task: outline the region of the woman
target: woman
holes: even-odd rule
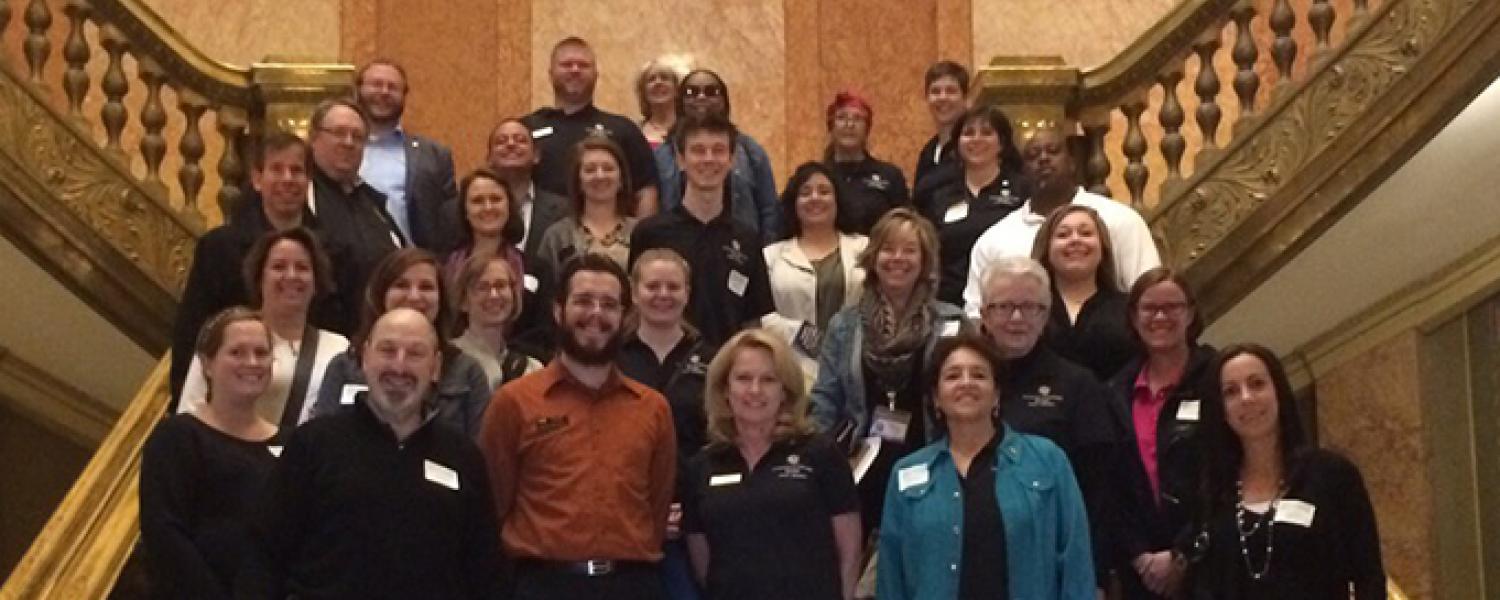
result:
[[[1269,349],[1247,343],[1226,349],[1215,362],[1216,392],[1201,407],[1206,453],[1202,505],[1206,512],[1204,535],[1199,536],[1201,559],[1193,568],[1196,597],[1226,600],[1288,598],[1346,600],[1352,597],[1361,600],[1386,598],[1386,585],[1374,512],[1358,468],[1339,454],[1314,447],[1304,436],[1291,387],[1281,363]]]
[[[885,513],[879,535],[877,590],[879,600],[898,600],[1007,598],[1089,600],[1095,598],[1094,573],[1085,507],[1066,454],[1045,438],[1018,433],[1001,423],[997,384],[1003,362],[998,350],[982,335],[968,333],[941,341],[934,353],[930,379],[934,402],[946,432],[940,440],[899,461],[885,496]]]
[[[618,365],[623,374],[660,392],[666,397],[673,416],[677,445],[678,469],[677,499],[674,503],[663,562],[663,572],[670,598],[674,600],[692,600],[699,597],[680,532],[681,496],[687,488],[686,467],[705,445],[707,438],[703,399],[706,375],[715,350],[684,318],[690,292],[691,268],[685,259],[670,249],[658,248],[645,251],[636,260],[631,271],[634,326],[621,346]]]
[[[1115,504],[1103,517],[1126,599],[1148,599],[1176,596],[1185,571],[1184,550],[1189,539],[1197,496],[1201,450],[1199,419],[1202,400],[1214,393],[1212,365],[1217,352],[1196,342],[1204,326],[1198,317],[1191,289],[1179,273],[1160,267],[1144,273],[1133,286],[1127,301],[1127,314],[1139,353],[1109,381],[1117,421],[1127,428],[1127,446],[1116,454],[1125,462],[1110,470],[1117,475]]]
[[[269,477],[280,449],[277,440],[278,427],[257,413],[257,403],[271,384],[274,359],[272,333],[256,312],[235,306],[209,319],[199,334],[194,353],[200,367],[193,379],[205,379],[208,401],[198,411],[172,416],[160,423],[145,444],[142,458],[139,496],[142,542],[155,597],[189,599],[232,598],[244,565],[254,548],[249,522],[259,490]]]
[[[858,258],[869,242],[865,236],[850,233],[849,220],[834,174],[823,164],[809,161],[797,168],[782,195],[781,204],[788,230],[788,238],[765,247],[764,254],[776,310],[762,318],[762,325],[798,351],[798,360],[808,380],[814,382],[817,372],[816,359],[822,335],[835,312],[859,303],[865,272],[859,267]]]
[[[514,205],[512,192],[498,174],[486,168],[478,168],[464,176],[460,182],[457,221],[463,224],[459,229],[460,235],[456,249],[448,254],[443,265],[443,274],[445,282],[454,283],[468,258],[482,253],[496,255],[509,262],[514,272],[524,273],[522,253],[516,248],[523,234],[523,224],[519,210],[512,210]]]
[[[941,252],[941,276],[938,293],[939,300],[962,306],[964,286],[967,282],[972,247],[981,234],[1022,204],[1029,188],[1022,180],[1022,159],[1012,140],[1012,128],[1006,115],[997,107],[987,106],[970,110],[953,125],[951,136],[956,142],[963,175],[934,191],[930,198],[916,198],[916,207],[938,227]]]
[[[335,357],[329,367],[322,383],[312,418],[328,415],[353,405],[357,395],[368,389],[360,366],[358,354],[375,321],[387,311],[397,308],[409,308],[421,313],[433,324],[443,350],[443,359],[432,405],[437,412],[436,418],[471,436],[477,434],[483,412],[491,398],[488,379],[483,369],[463,352],[448,343],[449,302],[436,258],[428,251],[418,248],[403,248],[388,255],[376,267],[365,290],[361,315],[362,324],[353,344],[348,351]]]
[[[314,234],[305,228],[298,227],[266,234],[259,239],[247,254],[242,273],[250,294],[250,303],[260,311],[259,319],[271,333],[274,360],[270,382],[255,408],[262,417],[289,430],[309,418],[313,402],[318,396],[324,376],[332,360],[348,348],[349,342],[344,336],[313,327],[309,322],[310,310],[315,301],[332,293],[330,264]],[[206,403],[209,391],[202,362],[196,355],[190,366],[178,413],[199,411]]]
[[[637,100],[643,117],[639,124],[642,132],[653,150],[660,146],[668,137],[677,119],[678,81],[688,72],[682,56],[665,55],[650,61],[643,65],[637,77],[635,88]]]
[[[750,329],[734,335],[709,365],[706,405],[710,445],[691,462],[685,499],[687,539],[695,571],[711,599],[852,600],[861,550],[861,526],[853,480],[844,453],[824,438],[815,435],[806,419],[807,399],[801,373],[788,347],[764,330]]]
[[[625,268],[629,255],[629,242],[636,220],[633,216],[636,200],[631,191],[630,177],[621,148],[607,137],[591,135],[578,143],[574,150],[573,173],[571,185],[572,214],[559,220],[548,228],[539,244],[536,259],[546,262],[547,273],[560,273],[569,259],[584,253],[604,254]]]
[[[1107,381],[1137,352],[1127,321],[1127,296],[1118,288],[1112,242],[1109,232],[1096,210],[1082,205],[1068,204],[1052,212],[1044,222],[1035,239],[1032,257],[1045,267],[1052,280],[1052,307],[1043,340],[1060,355],[1091,370],[1099,381]]]
[[[518,272],[507,258],[481,251],[465,261],[453,281],[457,294],[455,305],[458,314],[456,328],[464,333],[452,341],[454,345],[482,368],[488,381],[488,388],[491,393],[504,383],[541,368],[541,362],[507,346],[507,336],[522,308],[522,286]]]
[[[782,214],[777,205],[777,192],[769,156],[753,137],[740,130],[736,136],[729,182],[730,199],[726,206],[736,221],[758,233],[763,241],[780,240]],[[683,78],[678,97],[678,113],[683,116],[702,116],[712,113],[729,120],[731,116],[729,96],[726,84],[718,74],[710,70],[698,69],[690,72]],[[664,211],[680,204],[685,185],[677,161],[678,148],[676,142],[670,138],[654,152],[658,168],[661,204]]]
[[[877,159],[870,154],[868,146],[873,120],[873,109],[866,99],[849,91],[838,92],[826,110],[826,122],[830,140],[825,152],[824,161],[834,173],[849,195],[848,205],[853,232],[869,235],[875,222],[891,209],[909,204],[907,185],[903,173],[895,165]]]
[[[865,288],[858,304],[842,310],[831,319],[821,345],[817,380],[812,392],[812,415],[819,428],[846,446],[858,446],[875,452],[874,461],[860,481],[865,530],[876,528],[886,480],[895,459],[930,442],[932,419],[922,400],[926,392],[919,380],[937,339],[955,334],[965,326],[961,310],[933,298],[937,258],[936,234],[931,224],[908,208],[896,208],[880,220],[872,230],[869,247],[860,255],[859,266],[866,271]]]

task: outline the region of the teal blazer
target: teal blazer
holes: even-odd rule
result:
[[[1045,438],[1017,433],[1005,425],[1004,436],[996,452],[996,495],[1004,524],[1010,600],[1094,600],[1095,581],[1086,511],[1073,473],[1064,452]],[[897,462],[887,490],[880,533],[876,591],[878,600],[950,600],[958,595],[963,507],[960,482],[946,436]]]

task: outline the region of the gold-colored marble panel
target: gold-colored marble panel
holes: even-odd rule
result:
[[[635,76],[647,61],[663,54],[689,54],[696,66],[713,69],[724,78],[730,92],[733,119],[740,128],[760,142],[771,156],[778,178],[784,178],[788,168],[786,118],[787,106],[785,34],[782,3],[753,0],[726,0],[711,2],[676,0],[643,3],[635,0],[532,0],[530,97],[533,106],[552,105],[553,95],[547,73],[551,47],[566,36],[578,36],[588,41],[596,53],[600,76],[595,98],[599,107],[639,121],[641,117],[634,89]]]
[[[1176,4],[1177,0],[1073,0],[1069,2],[1055,2],[1051,0],[972,0],[973,48],[973,65],[983,65],[996,55],[1061,55],[1069,64],[1086,68],[1099,65],[1114,57],[1158,21]]]
[[[301,0],[294,2],[279,0],[238,0],[231,2],[205,2],[201,0],[144,0],[147,4],[209,57],[232,64],[247,65],[270,55],[330,59],[340,55],[341,24],[341,0]]]

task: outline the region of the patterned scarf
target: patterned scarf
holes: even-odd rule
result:
[[[860,301],[859,309],[864,330],[863,359],[888,391],[898,390],[903,382],[913,375],[911,370],[923,350],[931,332],[933,290],[930,283],[923,281],[917,283],[905,307],[898,310],[879,291],[864,294]]]

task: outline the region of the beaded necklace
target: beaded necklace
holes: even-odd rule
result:
[[[1279,481],[1277,491],[1264,515],[1256,515],[1245,506],[1242,481],[1237,481],[1236,525],[1243,563],[1252,580],[1261,581],[1270,570],[1274,545],[1274,531],[1273,522],[1277,505],[1286,491],[1285,485]],[[1259,569],[1254,567],[1250,558],[1248,538],[1254,535],[1263,525],[1266,529],[1266,536],[1264,557]]]

